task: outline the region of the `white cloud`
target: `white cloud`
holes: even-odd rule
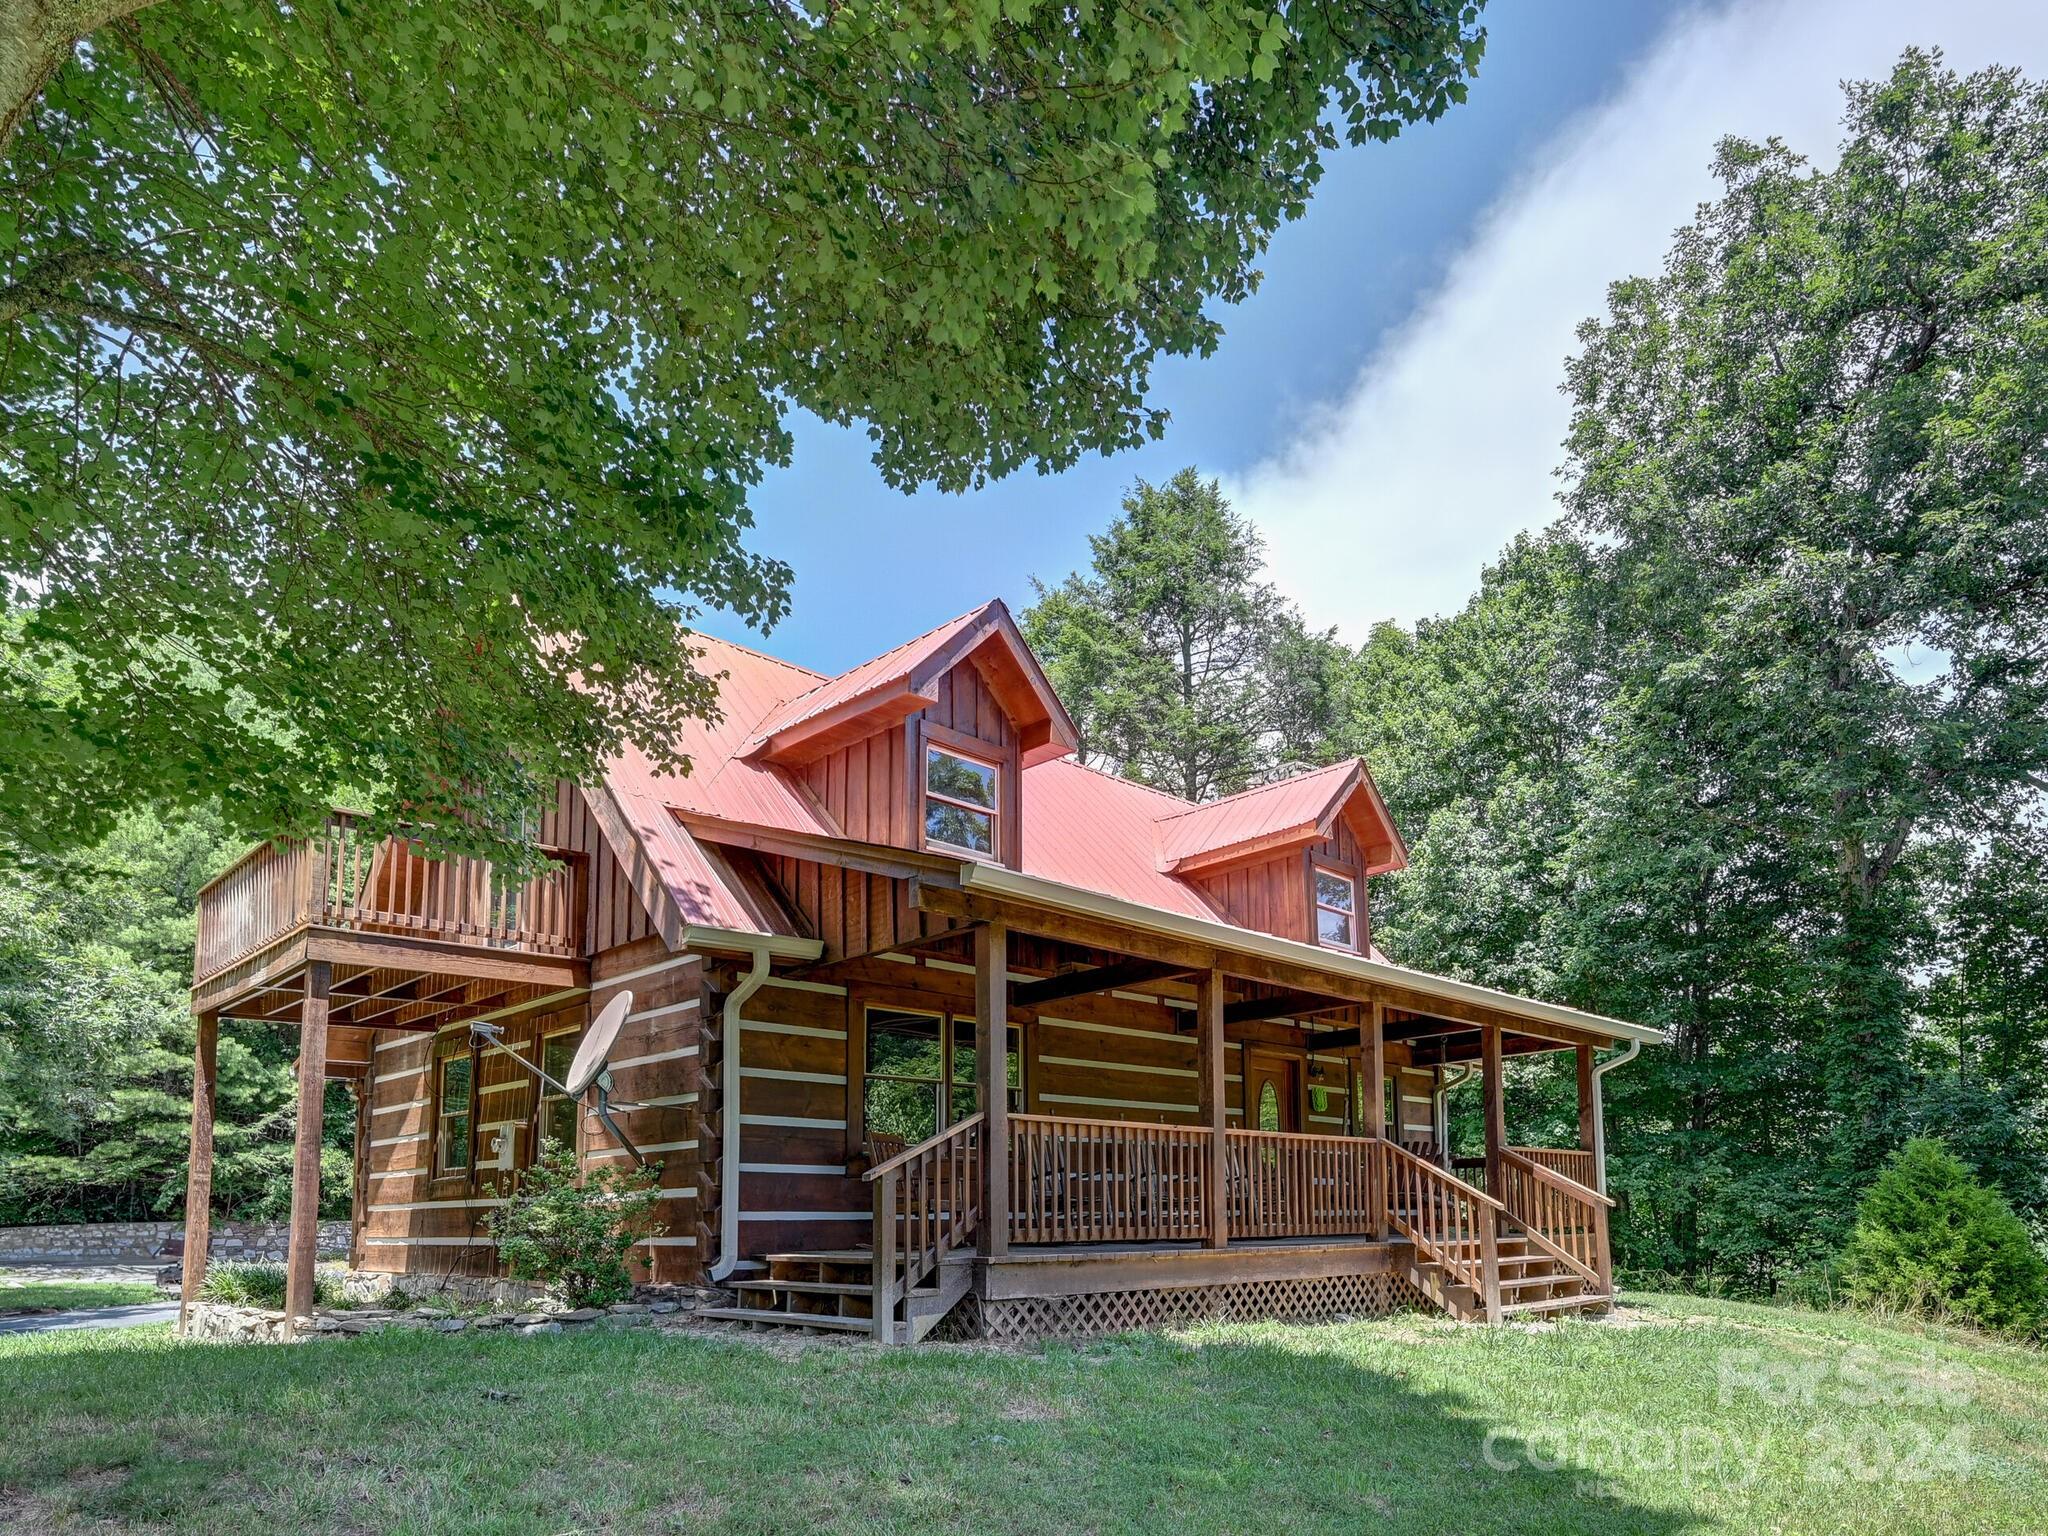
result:
[[[1292,442],[1230,486],[1236,504],[1265,530],[1274,577],[1317,624],[1335,624],[1353,641],[1380,618],[1414,619],[1459,608],[1477,584],[1480,569],[1516,531],[1550,523],[1568,407],[1558,390],[1579,320],[1602,312],[1609,281],[1658,268],[1672,233],[1716,190],[1707,168],[1714,142],[1729,132],[1758,139],[1774,134],[1819,163],[1831,162],[1839,135],[1842,79],[1881,77],[1907,45],[1942,46],[1951,65],[1966,71],[2001,62],[2037,75],[2048,66],[2048,5],[1967,0],[1932,6],[1912,0],[1753,0],[1679,16],[1614,95],[1550,141],[1484,218],[1437,288],[1383,342],[1344,397],[1304,424]]]

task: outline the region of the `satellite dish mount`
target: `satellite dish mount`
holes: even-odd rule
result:
[[[620,991],[605,1005],[584,1035],[562,1082],[503,1043],[501,1026],[489,1021],[473,1021],[470,1026],[472,1038],[518,1062],[540,1081],[572,1100],[581,1101],[587,1093],[596,1092],[595,1112],[608,1131],[641,1168],[647,1161],[613,1117],[615,1112],[627,1112],[642,1106],[611,1100],[613,1081],[607,1063],[634,1000],[631,991]]]

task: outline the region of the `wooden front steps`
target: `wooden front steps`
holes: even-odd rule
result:
[[[730,1282],[739,1299],[737,1306],[701,1309],[696,1316],[744,1323],[875,1335],[873,1253],[865,1248],[768,1254],[765,1258],[766,1276]],[[931,1330],[965,1295],[972,1278],[967,1255],[942,1263],[933,1286],[917,1290],[902,1300],[889,1322],[896,1342],[915,1342]]]
[[[1595,1289],[1576,1271],[1533,1245],[1523,1229],[1508,1223],[1496,1241],[1502,1319],[1604,1309],[1613,1304],[1613,1293]],[[1409,1279],[1448,1314],[1465,1322],[1484,1319],[1484,1303],[1469,1287],[1451,1277],[1439,1262],[1424,1260],[1412,1265]],[[1477,1256],[1473,1245],[1465,1243],[1454,1256],[1461,1260]]]

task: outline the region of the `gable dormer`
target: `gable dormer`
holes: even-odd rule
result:
[[[1250,791],[1160,817],[1154,823],[1158,869],[1193,884],[1234,923],[1283,937],[1361,955],[1371,951],[1366,894],[1367,877],[1405,867],[1407,851],[1362,760],[1351,759]]]
[[[1020,785],[1024,768],[1073,752],[1077,733],[1003,603],[998,599],[789,699],[756,726],[739,757],[780,770],[799,782],[837,833],[851,839],[1019,865],[1023,838]]]

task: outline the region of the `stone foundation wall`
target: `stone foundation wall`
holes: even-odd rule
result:
[[[166,1241],[184,1230],[182,1222],[127,1222],[61,1225],[0,1227],[0,1263],[149,1263],[157,1259]],[[287,1249],[290,1223],[283,1221],[215,1221],[208,1251],[212,1260],[284,1261]],[[317,1245],[320,1255],[345,1256],[349,1248],[350,1224],[346,1220],[320,1222]]]

